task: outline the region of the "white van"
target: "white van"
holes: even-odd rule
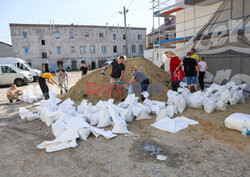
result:
[[[21,86],[33,81],[33,77],[30,72],[25,71],[21,70],[18,68],[14,66],[6,64],[0,64],[0,85],[9,85],[14,83],[15,84],[18,86]]]
[[[15,66],[20,69],[22,70],[29,71],[33,77],[33,81],[39,80],[38,79],[38,78],[42,73],[42,72],[36,69],[32,69],[29,64],[27,64],[24,60],[17,58],[0,58],[0,64],[9,64]]]

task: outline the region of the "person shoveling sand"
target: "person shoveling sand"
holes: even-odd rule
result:
[[[80,103],[84,98],[93,103],[97,103],[100,100],[108,100],[110,97],[110,81],[111,67],[105,71],[105,75],[99,74],[104,70],[101,68],[93,71],[84,77],[77,81],[77,83],[69,90],[67,94],[60,96],[60,99],[64,100],[70,97],[74,101],[76,105]],[[171,88],[170,84],[171,78],[169,74],[165,71],[161,69],[149,60],[144,58],[135,58],[124,61],[124,64],[126,68],[122,82],[123,84],[127,84],[131,78],[130,68],[134,66],[139,70],[145,73],[148,77],[151,83],[149,87],[150,98],[154,100],[165,101],[167,100],[167,91]],[[115,102],[120,102],[120,97],[117,88],[114,93],[114,98]],[[135,93],[138,97],[140,94],[140,88],[138,84],[134,86]],[[127,91],[125,87],[122,87],[125,96],[127,95]]]

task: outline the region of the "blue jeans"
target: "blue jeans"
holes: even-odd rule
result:
[[[197,76],[193,76],[189,77],[186,77],[187,83],[187,85],[191,85],[192,84],[197,85],[198,84],[197,80]]]

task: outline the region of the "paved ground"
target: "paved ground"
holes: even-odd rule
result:
[[[0,88],[0,177],[19,176],[29,177],[44,176],[89,176],[97,177],[102,176],[140,177],[154,176],[156,177],[167,176],[171,177],[178,176],[215,176],[222,177],[249,176],[250,152],[250,135],[246,138],[241,137],[240,132],[230,130],[224,127],[224,119],[231,114],[235,112],[240,112],[250,114],[250,100],[248,99],[246,103],[228,107],[228,112],[218,111],[211,114],[207,114],[201,109],[195,109],[187,108],[182,115],[192,119],[197,120],[200,124],[188,128],[175,134],[168,133],[154,128],[150,126],[155,120],[155,115],[151,120],[134,121],[128,125],[129,130],[140,135],[141,139],[120,135],[112,140],[107,140],[102,137],[96,138],[92,135],[87,141],[77,141],[78,145],[77,147],[53,153],[47,153],[43,150],[36,149],[36,145],[46,140],[50,140],[54,139],[51,129],[39,120],[29,122],[23,121],[19,118],[18,109],[21,105],[31,109],[33,106],[25,103],[17,103],[11,105],[7,103],[6,92],[7,88]],[[80,77],[80,73],[71,73],[70,80],[70,85],[73,85]],[[164,154],[168,157],[166,161],[160,161],[156,160],[156,153]]]

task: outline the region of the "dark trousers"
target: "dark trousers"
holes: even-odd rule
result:
[[[44,96],[46,100],[49,99],[49,89],[46,83],[46,82],[45,78],[39,77],[38,81],[39,83],[39,85]]]
[[[204,80],[205,72],[201,72],[200,70],[199,74],[198,81],[202,91],[203,89],[204,91]]]
[[[141,82],[141,93],[148,90],[148,88],[150,83],[149,79],[147,79]],[[144,101],[146,99],[142,94],[141,97],[141,101]]]
[[[173,81],[171,82],[172,90],[177,92],[180,82],[178,79],[177,81]]]

